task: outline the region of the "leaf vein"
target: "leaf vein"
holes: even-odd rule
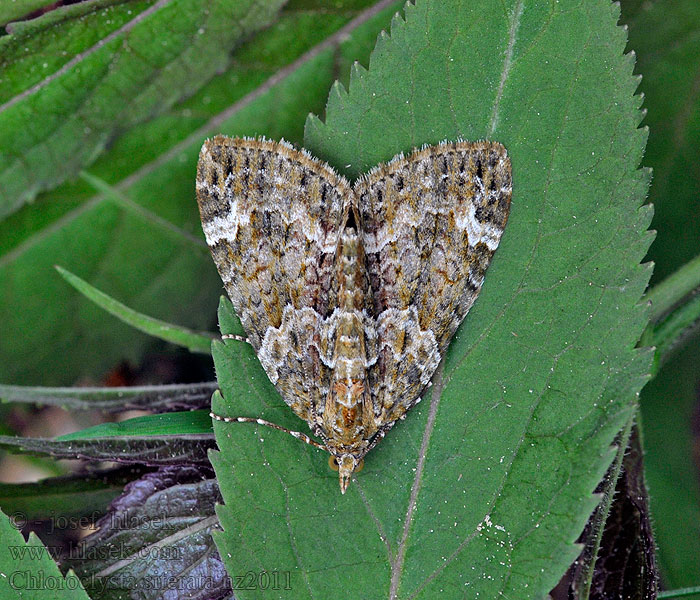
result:
[[[397,549],[397,557],[391,561],[391,576],[389,596],[390,600],[396,600],[405,558],[407,543],[421,485],[429,443],[434,429],[443,388],[444,359],[437,370],[433,378],[432,397],[427,421],[425,426],[409,500],[403,526],[402,536]]]
[[[513,12],[509,34],[508,44],[505,57],[499,85],[491,116],[488,136],[491,137],[494,133],[498,122],[500,105],[505,85],[511,69],[513,52],[521,17],[524,9],[524,4],[523,0],[519,0]]]

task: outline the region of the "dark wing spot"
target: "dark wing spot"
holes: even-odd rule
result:
[[[478,179],[483,181],[483,166],[481,160],[477,156],[476,161],[476,172],[475,177]]]

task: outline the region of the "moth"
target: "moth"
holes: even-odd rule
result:
[[[353,473],[361,466],[364,457],[422,397],[455,331],[476,300],[509,216],[512,188],[511,163],[504,146],[496,142],[448,142],[424,148],[379,165],[352,184],[325,163],[283,141],[218,136],[204,142],[198,162],[196,190],[203,231],[226,290],[264,370],[288,406],[305,421],[320,443],[299,432],[289,432],[329,452],[339,474],[341,493],[345,493]],[[212,417],[222,420],[274,425],[251,417]]]

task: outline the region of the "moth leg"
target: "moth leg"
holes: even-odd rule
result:
[[[222,340],[231,339],[248,343],[250,343],[250,339],[247,337],[234,334],[223,334],[221,337]]]
[[[254,423],[272,428],[281,431],[285,432],[302,441],[314,447],[327,451],[327,447],[319,443],[303,433],[290,430],[270,422],[262,419],[249,417],[224,417],[211,412],[210,411],[209,416],[214,419],[221,422],[230,423],[234,422],[241,423]]]

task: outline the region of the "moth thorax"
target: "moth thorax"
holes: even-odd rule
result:
[[[341,236],[340,245],[341,243],[340,253],[343,271],[349,273],[355,270],[358,259],[361,253],[361,244],[359,236],[354,229],[346,228]]]
[[[333,390],[335,393],[337,401],[344,406],[349,407],[353,407],[361,402],[365,389],[364,382],[358,379],[353,379],[347,378],[336,380],[333,385]]]

